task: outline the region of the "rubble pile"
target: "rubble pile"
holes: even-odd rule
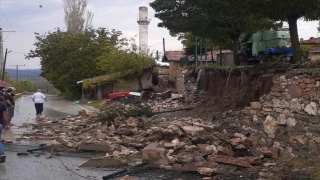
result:
[[[169,90],[162,93],[142,92],[140,98],[141,102],[140,103],[142,107],[146,107],[150,108],[153,113],[174,111],[186,109],[192,107],[192,103],[191,105],[182,94],[172,94],[170,90]]]
[[[280,179],[292,164],[281,163],[277,160],[281,154],[287,154],[293,157],[304,157],[311,161],[318,162],[320,143],[320,127],[318,123],[320,112],[320,72],[308,73],[302,70],[293,70],[281,76],[274,76],[271,92],[262,96],[257,102],[251,102],[250,107],[246,107],[240,111],[230,110],[223,114],[223,118],[213,118],[211,122],[207,122],[202,119],[182,116],[173,118],[153,116],[149,118],[143,117],[125,117],[121,116],[115,117],[110,125],[96,122],[97,114],[88,114],[84,111],[79,112],[79,116],[62,119],[49,119],[45,117],[41,117],[38,125],[33,125],[37,129],[35,133],[23,136],[26,139],[53,139],[53,146],[64,146],[79,150],[91,150],[105,152],[108,158],[122,159],[147,160],[150,164],[178,171],[192,171],[197,172],[204,176],[211,176],[215,174],[233,174],[259,179]],[[188,107],[188,104],[179,98],[173,99],[168,97],[169,92],[152,98],[147,95],[140,96],[145,99],[140,102],[142,106],[151,108],[153,112],[162,112]],[[301,168],[290,170],[291,177],[296,172],[305,172],[309,170]],[[131,104],[126,104],[124,108],[130,108]]]
[[[161,99],[158,99],[154,100],[149,100],[145,102],[143,102],[140,104],[144,107],[149,107],[152,111],[152,112],[156,113],[161,112],[165,112],[179,110],[185,109],[190,107],[190,105],[185,103],[180,100],[182,99],[164,99],[166,100]]]
[[[147,160],[150,164],[164,167],[178,171],[194,171],[206,176],[210,176],[214,173],[224,173],[234,167],[242,167],[247,168],[262,164],[262,160],[276,158],[279,152],[276,148],[272,149],[266,147],[259,149],[259,153],[255,154],[251,154],[251,149],[257,149],[257,147],[253,147],[253,137],[249,134],[241,134],[237,133],[231,134],[226,131],[220,134],[217,129],[218,127],[200,119],[188,118],[161,118],[157,116],[150,118],[141,117],[137,118],[132,117],[128,118],[118,117],[114,119],[114,123],[110,126],[99,123],[92,123],[92,119],[95,115],[90,116],[82,111],[80,116],[61,119],[49,119],[44,117],[40,117],[38,129],[35,133],[29,135],[30,140],[34,137],[47,139],[52,138],[53,140],[52,146],[64,146],[80,150],[90,150],[106,152],[108,157],[130,159]]]

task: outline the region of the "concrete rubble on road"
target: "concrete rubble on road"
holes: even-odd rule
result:
[[[270,152],[261,150],[259,154],[252,155],[249,148],[254,148],[250,143],[253,139],[245,134],[235,133],[229,137],[230,134],[226,133],[221,135],[213,124],[202,120],[189,117],[185,118],[167,118],[155,116],[150,118],[142,117],[135,118],[131,117],[126,119],[122,117],[117,117],[111,126],[95,121],[97,115],[83,110],[79,112],[80,116],[69,117],[62,119],[50,119],[43,116],[39,118],[39,123],[34,134],[28,134],[28,139],[48,139],[52,139],[52,150],[61,151],[61,146],[79,150],[105,152],[107,157],[94,158],[87,161],[80,165],[80,167],[113,167],[126,166],[128,160],[137,161],[148,161],[152,166],[166,167],[173,170],[180,171],[191,171],[200,173],[201,175],[210,176],[215,173],[223,173],[226,165],[250,168],[253,165],[261,165],[261,158],[271,158]],[[241,157],[236,153],[242,151]]]

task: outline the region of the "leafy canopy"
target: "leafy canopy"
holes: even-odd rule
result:
[[[34,42],[35,50],[30,50],[30,51],[26,58],[30,59],[38,57],[41,58],[41,65],[42,71],[41,75],[49,81],[64,94],[69,97],[79,97],[81,92],[80,89],[81,87],[76,84],[77,81],[88,78],[101,75],[105,73],[98,66],[98,59],[103,53],[106,47],[116,48],[120,48],[125,45],[125,40],[120,38],[121,32],[114,30],[108,30],[104,28],[97,29],[89,29],[82,33],[72,34],[60,31],[60,29],[54,32],[42,35],[37,35],[35,44]]]
[[[200,36],[204,38],[208,38],[213,44],[229,44],[227,43],[221,43],[226,40],[233,43],[233,47],[235,63],[237,65],[237,57],[239,46],[238,47],[240,35],[245,32],[249,33],[266,28],[272,27],[273,22],[259,14],[253,14],[249,9],[249,4],[242,0],[201,0],[203,1],[195,0],[156,0],[149,4],[156,12],[155,16],[162,21],[158,26],[166,28],[174,33],[181,33],[189,32],[197,36]]]

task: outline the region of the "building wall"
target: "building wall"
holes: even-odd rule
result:
[[[233,54],[231,53],[223,53],[222,56],[222,61],[221,65],[224,66],[232,66],[234,65]],[[217,57],[217,64],[220,65],[220,58],[221,54],[218,54]]]
[[[170,71],[169,67],[159,67],[157,68],[158,76],[158,84],[160,88],[163,88],[168,86],[168,83]]]
[[[132,91],[136,92],[137,91],[139,87],[138,82],[138,78],[136,77],[129,77],[124,83],[118,84],[113,84],[115,85],[110,84],[106,84],[101,86],[101,88],[97,88],[97,91],[99,92],[96,93],[97,97],[95,98],[100,99],[106,99],[110,93],[120,92],[127,91]],[[144,73],[141,80],[142,82],[143,88],[147,88],[151,86],[152,86],[152,76],[151,71],[147,71],[149,72]],[[101,94],[101,96],[98,95]]]
[[[174,82],[176,81],[177,73],[180,66],[180,62],[178,61],[170,61],[169,64],[170,69],[169,76],[169,81]]]

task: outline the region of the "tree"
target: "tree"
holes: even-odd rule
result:
[[[320,4],[318,0],[280,0],[282,1],[274,0],[258,0],[260,1],[252,0],[248,0],[251,7],[250,9],[257,14],[262,14],[267,17],[276,21],[287,21],[289,25],[290,36],[293,53],[293,63],[296,63],[300,61],[302,56],[299,41],[297,24],[297,20],[301,18],[307,21],[318,20],[320,12]]]
[[[225,37],[228,37],[230,42],[233,44],[233,52],[235,64],[239,64],[238,60],[239,40],[241,34],[245,32],[250,33],[266,28],[268,28],[274,23],[259,14],[252,14],[248,9],[248,4],[242,0],[204,0],[200,1],[196,0],[156,0],[150,4],[150,6],[155,9],[157,18],[159,18],[162,22],[157,25],[160,27],[164,27],[175,33],[184,32],[191,32],[195,35],[210,39],[211,42],[217,42],[217,44],[222,44],[221,42],[225,40]]]
[[[65,23],[67,28],[67,32],[72,33],[72,34],[79,33],[86,29],[90,28],[92,24],[93,15],[90,11],[86,11],[87,3],[88,5],[87,0],[63,0],[63,4],[65,15]]]
[[[5,82],[6,82],[10,84],[14,87],[15,87],[15,91],[18,93],[24,92],[27,91],[31,92],[35,90],[35,88],[34,84],[30,81],[25,79],[21,80],[18,81],[18,83],[11,78],[8,72],[5,72],[4,76],[5,76],[4,78]]]
[[[142,76],[146,69],[151,69],[155,64],[155,60],[149,56],[141,54],[136,54],[136,46],[133,39],[131,39],[131,47],[128,47],[121,50],[109,47],[106,48],[103,54],[99,57],[99,61],[98,66],[101,71],[105,72],[110,75],[115,75],[113,81],[115,83],[123,82],[123,80],[129,76],[133,77],[137,77],[139,87],[138,91],[143,89],[143,85],[141,80]]]
[[[41,67],[42,71],[41,76],[45,78],[50,82],[67,97],[79,97],[81,93],[81,87],[77,85],[77,81],[105,74],[97,65],[98,57],[102,55],[107,47],[114,48],[120,48],[125,44],[125,40],[118,37],[123,33],[115,30],[110,31],[103,28],[96,29],[89,29],[83,32],[85,33],[72,34],[60,31],[59,29],[55,32],[45,34],[36,36],[35,50],[30,50],[26,58],[29,59],[38,57],[41,58]]]

